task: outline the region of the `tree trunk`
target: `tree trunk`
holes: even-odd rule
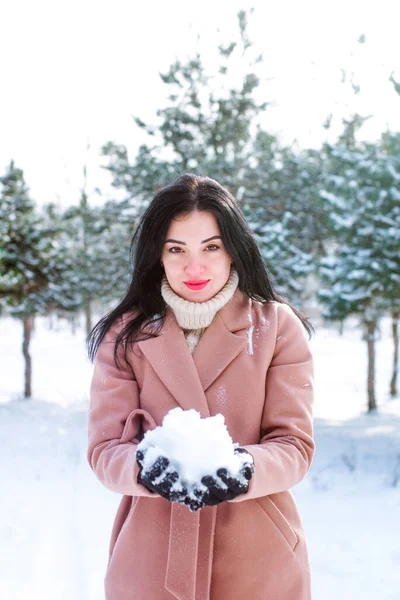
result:
[[[74,335],[76,334],[77,326],[77,319],[75,314],[73,314],[70,318],[69,320],[71,328],[71,332],[73,336]]]
[[[397,396],[397,377],[399,357],[399,336],[398,325],[400,317],[400,312],[393,312],[392,317],[392,330],[394,347],[393,364],[393,369],[391,381],[390,386],[390,392],[391,396]]]
[[[25,398],[31,398],[31,358],[29,352],[29,347],[31,335],[34,323],[34,315],[30,315],[23,319],[23,342],[22,349],[25,362],[24,387],[24,394]]]
[[[90,299],[86,300],[84,310],[85,310],[86,326],[86,335],[87,337],[90,333],[92,328],[92,321],[91,304]]]
[[[375,390],[375,333],[377,325],[377,320],[366,321],[367,334],[368,356],[368,377],[367,381],[368,401],[368,412],[374,411],[377,407],[376,403]]]

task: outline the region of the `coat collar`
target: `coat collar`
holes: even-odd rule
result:
[[[205,395],[205,391],[226,368],[239,353],[247,343],[247,329],[252,325],[251,308],[251,300],[238,288],[231,299],[215,316],[213,320],[202,336],[192,355],[189,349],[182,330],[179,326],[172,310],[167,309],[167,314],[160,335],[138,343],[141,350],[152,366],[157,375],[183,409],[197,408],[203,418],[210,415]]]

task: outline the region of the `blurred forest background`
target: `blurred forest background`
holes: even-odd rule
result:
[[[374,142],[363,137],[363,126],[373,115],[355,113],[352,100],[361,94],[356,72],[342,71],[339,83],[350,102],[337,113],[327,114],[323,124],[320,148],[301,147],[298,142],[287,144],[264,126],[263,119],[272,102],[260,92],[268,71],[261,53],[249,35],[249,22],[256,17],[251,9],[238,11],[235,35],[218,43],[212,65],[199,52],[177,59],[160,76],[167,98],[149,122],[135,114],[134,125],[146,141],[130,156],[126,145],[104,140],[101,157],[115,193],[114,198],[104,198],[101,187],[88,187],[88,166],[82,163],[82,183],[78,202],[46,203],[32,197],[23,167],[11,158],[0,177],[0,314],[20,320],[26,372],[20,387],[25,398],[32,396],[32,360],[29,345],[36,315],[68,319],[74,329],[83,314],[88,334],[98,318],[123,297],[133,266],[128,249],[138,218],[156,191],[185,171],[212,176],[236,196],[253,231],[278,291],[316,323],[336,323],[341,327],[349,317],[356,317],[368,357],[366,406],[370,412],[376,410],[375,375],[375,345],[382,317],[391,318],[393,345],[391,378],[386,384],[392,397],[398,393],[400,286],[400,132],[386,128]],[[400,109],[400,83],[390,70],[387,74]],[[362,31],[354,43],[360,47],[369,43]]]

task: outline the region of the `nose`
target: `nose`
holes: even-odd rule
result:
[[[205,265],[198,259],[200,258],[193,257],[189,258],[185,266],[185,273],[190,277],[197,278],[205,272]]]

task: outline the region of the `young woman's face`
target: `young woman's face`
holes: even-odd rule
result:
[[[231,265],[231,257],[225,249],[222,240],[217,220],[213,214],[205,211],[194,211],[186,215],[172,220],[166,235],[161,258],[169,284],[176,294],[187,300],[195,302],[203,302],[208,300],[221,290],[229,278]]]

